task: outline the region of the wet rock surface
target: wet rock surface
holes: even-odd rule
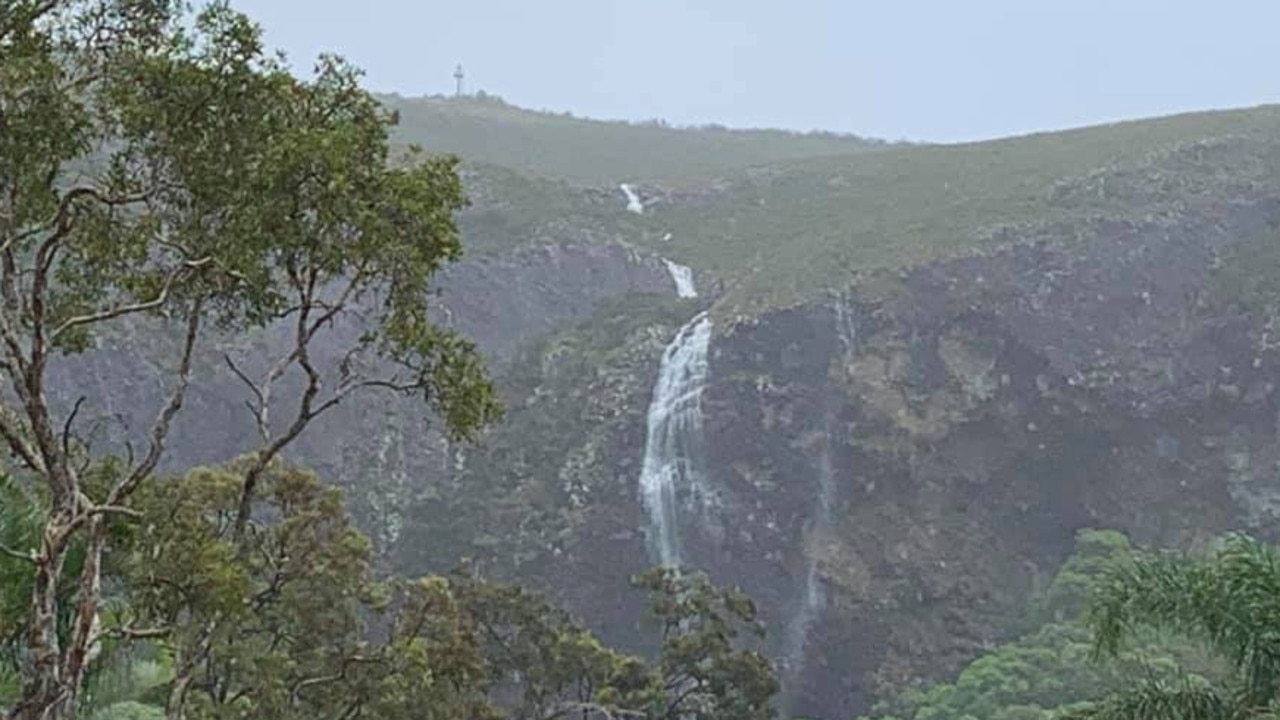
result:
[[[703,407],[708,483],[718,499],[712,512],[688,512],[680,530],[686,561],[748,591],[759,603],[770,632],[768,646],[787,681],[783,700],[789,713],[828,717],[853,717],[886,688],[945,678],[992,645],[1019,632],[1020,609],[1070,551],[1076,529],[1091,527],[1121,528],[1143,544],[1184,545],[1230,528],[1267,529],[1280,498],[1276,433],[1280,356],[1259,346],[1259,319],[1213,297],[1215,267],[1233,244],[1266,235],[1280,219],[1280,203],[1258,201],[1226,204],[1157,220],[1008,230],[998,251],[871,277],[852,278],[849,290],[739,323],[714,338]],[[587,416],[557,421],[571,447],[532,475],[573,475],[593,490],[578,519],[561,526],[562,542],[531,565],[507,572],[550,591],[614,642],[643,648],[643,627],[627,614],[637,608],[625,584],[646,558],[645,515],[636,486],[644,440],[644,414],[662,346],[680,324],[675,319],[628,336],[624,364],[595,366],[594,383],[628,388]],[[792,647],[796,615],[804,607],[809,566],[816,567],[822,601],[797,654]],[[533,379],[548,405],[575,381]],[[817,523],[823,492],[830,494],[830,522]]]
[[[782,659],[787,711],[811,716],[853,717],[884,688],[946,677],[992,644],[1018,632],[1018,608],[1054,572],[1081,527],[1121,528],[1140,542],[1180,546],[1233,527],[1269,532],[1280,512],[1280,445],[1276,444],[1280,356],[1264,342],[1264,319],[1214,294],[1216,270],[1233,245],[1270,234],[1280,222],[1280,201],[1251,198],[1147,218],[1005,228],[993,252],[850,279],[848,289],[726,327],[712,339],[703,405],[707,479],[718,503],[681,527],[687,561],[745,589],[760,602],[773,655]],[[488,573],[520,579],[549,592],[613,642],[644,650],[643,601],[627,588],[627,579],[650,564],[638,487],[647,409],[663,347],[700,306],[635,299],[675,296],[672,279],[660,258],[614,242],[573,242],[477,258],[443,275],[439,318],[477,340],[501,374],[510,418],[475,447],[450,448],[413,403],[373,396],[342,405],[303,436],[292,457],[347,485],[355,512],[397,570],[441,570],[466,555]],[[54,394],[68,406],[82,393],[94,400],[82,411],[108,445],[139,437],[163,401],[168,336],[144,323],[103,338],[95,353],[60,363]],[[213,338],[172,441],[169,469],[225,460],[252,443],[245,391],[225,368],[222,353],[250,365],[280,352],[286,331],[274,328],[251,336]],[[791,627],[807,596],[809,568],[815,568],[823,598],[796,651]],[[360,328],[341,325],[319,351],[322,361],[336,360]],[[818,523],[820,496],[829,503],[830,518]]]

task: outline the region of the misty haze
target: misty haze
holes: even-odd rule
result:
[[[0,720],[1258,720],[1280,716],[1280,144],[1278,8],[1259,1],[1080,3],[610,1],[428,3],[277,0],[0,0],[0,653]]]

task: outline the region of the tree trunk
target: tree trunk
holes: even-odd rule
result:
[[[60,577],[65,555],[58,529],[63,523],[55,521],[46,525],[41,551],[35,559],[35,573],[29,619],[27,656],[22,661],[22,685],[20,698],[12,714],[12,720],[58,720],[74,717],[74,691],[67,688],[61,678],[61,648],[58,635],[57,604]]]
[[[100,599],[100,568],[105,527],[100,517],[90,521],[90,539],[80,579],[80,596],[77,600],[77,610],[68,644],[64,647],[60,637],[57,611],[61,577],[69,544],[66,538],[71,522],[67,517],[73,513],[63,513],[46,526],[41,550],[35,561],[35,576],[27,637],[28,649],[22,664],[22,686],[20,699],[7,720],[70,720],[77,715],[79,695],[82,687]]]

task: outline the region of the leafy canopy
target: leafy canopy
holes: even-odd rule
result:
[[[290,330],[290,347],[263,368],[231,367],[243,383],[259,440],[240,476],[232,535],[242,540],[250,529],[257,488],[278,456],[320,415],[361,389],[419,396],[454,438],[469,438],[498,415],[498,404],[473,344],[429,321],[430,278],[461,251],[453,216],[465,203],[453,158],[391,157],[389,133],[395,119],[359,86],[360,73],[336,57],[321,57],[311,78],[299,81],[280,58],[266,53],[258,26],[220,1],[193,15],[178,0],[15,0],[0,7],[0,383],[0,436],[19,475],[43,505],[27,548],[5,550],[6,562],[23,563],[29,610],[3,622],[15,635],[21,688],[11,715],[20,719],[73,717],[91,667],[107,642],[131,629],[116,625],[107,596],[120,518],[136,517],[135,496],[150,485],[206,344],[198,341],[212,328],[238,330],[275,324]],[[49,403],[48,367],[57,353],[92,353],[99,334],[145,315],[176,341],[161,380],[169,389],[143,439],[146,449],[119,459],[94,448],[81,433],[80,411],[93,397],[65,408]],[[322,367],[312,351],[317,337],[342,324],[358,329],[334,367]],[[286,375],[302,378],[302,390],[283,402],[271,392]]]
[[[1089,614],[1098,656],[1115,656],[1145,627],[1175,632],[1200,642],[1226,662],[1233,671],[1225,681],[1209,683],[1190,678],[1142,683],[1133,690],[1116,693],[1079,714],[1083,717],[1111,720],[1234,718],[1274,717],[1280,710],[1280,559],[1274,549],[1242,535],[1231,535],[1208,557],[1153,555],[1114,568],[1099,589]]]

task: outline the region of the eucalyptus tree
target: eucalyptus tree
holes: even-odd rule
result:
[[[34,544],[0,549],[6,564],[21,563],[30,591],[21,631],[19,699],[5,715],[18,720],[74,717],[89,663],[104,639],[163,635],[169,628],[114,626],[102,614],[103,562],[115,526],[139,518],[134,497],[157,473],[175,417],[181,412],[206,333],[282,324],[289,328],[290,346],[259,373],[238,366],[259,440],[239,476],[233,531],[239,537],[251,529],[256,488],[280,454],[316,418],[359,390],[379,390],[421,397],[454,437],[467,438],[498,414],[497,401],[472,344],[432,324],[427,311],[432,274],[461,253],[453,216],[465,203],[453,160],[410,154],[393,159],[387,133],[395,119],[359,86],[359,74],[338,58],[322,56],[308,80],[297,79],[281,58],[267,53],[257,26],[218,2],[193,15],[179,0],[0,0],[0,379],[0,436],[11,473],[46,500]],[[146,316],[177,338],[167,362],[167,393],[139,450],[111,458],[89,446],[77,421],[81,403],[63,409],[50,401],[49,368],[59,354],[92,353],[99,333]],[[365,330],[332,372],[318,366],[310,349],[329,326],[356,313]],[[301,391],[287,400],[271,395],[286,374],[302,378]]]

